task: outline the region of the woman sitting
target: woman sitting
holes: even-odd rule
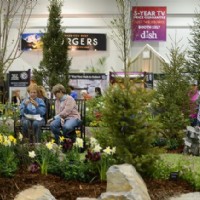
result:
[[[22,131],[25,137],[28,137],[30,133],[29,131],[31,130],[33,132],[33,136],[35,140],[35,142],[40,142],[40,130],[41,126],[45,125],[45,121],[44,117],[46,113],[46,107],[44,102],[42,99],[37,97],[38,92],[38,88],[37,84],[31,84],[27,89],[27,91],[29,95],[29,97],[24,99],[20,105],[20,114],[22,127]],[[36,116],[37,114],[37,118]]]
[[[56,97],[55,106],[55,111],[56,115],[51,119],[47,122],[50,123],[50,128],[53,133],[54,134],[56,143],[59,143],[59,138],[61,135],[61,131],[62,129],[63,136],[66,138],[71,138],[74,142],[76,138],[75,139],[74,130],[77,125],[78,127],[81,122],[80,115],[78,111],[78,106],[77,108],[76,101],[70,95],[66,94],[66,91],[63,85],[59,84],[58,84],[53,87],[52,92],[55,96]]]

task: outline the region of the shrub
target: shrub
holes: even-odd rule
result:
[[[112,145],[117,147],[116,153],[119,157],[121,161],[135,165],[137,163],[136,167],[139,172],[145,173],[149,170],[150,164],[157,159],[155,150],[152,145],[154,138],[159,132],[161,128],[160,124],[158,121],[157,117],[154,117],[151,111],[150,106],[154,93],[153,91],[148,91],[144,89],[135,87],[128,82],[124,87],[119,84],[113,86],[109,88],[105,94],[104,105],[102,112],[102,120],[106,125],[106,129],[107,135],[104,139],[111,138],[112,140]],[[141,172],[141,164],[144,165],[145,160],[146,160],[146,167]],[[147,160],[143,159],[145,155],[149,155]],[[139,163],[136,162],[143,162]]]

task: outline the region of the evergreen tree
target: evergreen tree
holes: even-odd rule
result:
[[[151,174],[153,166],[152,164],[157,158],[155,151],[152,145],[155,135],[160,129],[160,125],[157,121],[157,117],[153,117],[149,109],[149,104],[153,97],[154,91],[148,91],[142,88],[138,88],[136,83],[131,81],[127,73],[131,63],[129,58],[130,54],[131,25],[130,10],[131,0],[116,0],[119,13],[118,17],[114,18],[111,22],[112,37],[120,52],[120,59],[122,60],[124,69],[125,77],[121,80],[116,80],[121,82],[109,87],[104,96],[104,105],[102,108],[102,123],[105,127],[106,135],[107,137],[103,139],[100,134],[97,138],[104,144],[109,140],[111,146],[116,146],[117,154],[123,163],[129,163],[134,165],[138,171],[144,174]]]
[[[185,56],[185,52],[177,45],[176,41],[174,46],[172,43],[172,47],[170,50],[170,56],[169,54],[170,63],[164,62],[163,65],[164,65],[163,72],[165,75],[164,79],[158,83],[156,101],[157,99],[157,110],[159,114],[160,120],[163,125],[162,132],[166,138],[170,139],[174,138],[175,140],[176,138],[178,143],[182,143],[182,140],[184,132],[183,131],[189,122],[189,95],[188,97],[189,89],[189,79],[184,72]]]
[[[191,45],[191,50],[188,51],[188,60],[186,66],[187,72],[188,72],[192,75],[193,79],[197,80],[199,85],[200,83],[200,27],[200,15],[198,11],[196,11],[196,16],[194,20],[193,21],[194,23],[192,27],[191,28],[191,34],[192,38],[193,39],[189,40],[190,47]]]
[[[152,144],[154,140],[155,135],[160,131],[160,127],[156,117],[153,117],[152,112],[150,112],[149,105],[153,97],[154,91],[148,91],[142,88],[137,88],[135,83],[127,82],[125,88],[123,84],[117,84],[110,88],[106,91],[104,100],[104,104],[102,114],[102,119],[106,127],[108,138],[112,138],[112,146],[116,146],[117,154],[122,160],[122,162],[133,164],[139,172],[143,173],[150,173],[150,168],[154,166],[152,164],[156,159],[157,157],[153,148]]]
[[[50,1],[49,12],[49,17],[47,26],[47,30],[43,37],[42,36],[43,46],[43,59],[40,63],[39,69],[37,71],[36,68],[33,72],[34,77],[37,83],[42,84],[42,83],[48,86],[49,86],[50,91],[54,85],[58,83],[62,84],[66,87],[67,87],[69,80],[68,75],[69,71],[69,67],[71,64],[71,59],[68,59],[68,44],[67,39],[63,30],[61,26],[61,10],[62,4],[60,0],[52,0]]]

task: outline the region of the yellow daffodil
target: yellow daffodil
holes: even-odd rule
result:
[[[0,144],[4,143],[3,142],[3,137],[4,136],[0,135]]]
[[[97,143],[97,140],[93,137],[90,138],[90,143],[93,148]]]
[[[83,139],[79,138],[76,138],[76,143],[75,141],[74,145],[80,148],[83,148]]]
[[[36,157],[35,151],[29,151],[28,154],[29,152],[29,157],[32,158]]]
[[[21,142],[23,138],[23,136],[20,132],[18,138]]]
[[[65,136],[60,136],[60,142],[63,142],[65,138],[63,137]]]
[[[8,138],[12,143],[15,139],[12,135],[9,135]]]
[[[112,150],[111,149],[109,145],[107,148],[103,150],[103,152],[109,155],[111,155]]]
[[[115,154],[116,152],[116,147],[113,147],[112,150],[112,152],[110,153]]]
[[[53,148],[53,144],[51,142],[47,142],[49,143],[46,143],[46,147],[50,150]]]
[[[93,149],[94,152],[100,152],[102,148],[99,144],[96,144],[94,148]]]
[[[79,137],[81,136],[81,131],[80,130],[76,130],[76,134],[78,138]]]
[[[53,145],[55,143],[55,139],[52,139],[51,142]]]

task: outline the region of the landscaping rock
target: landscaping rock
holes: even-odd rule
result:
[[[102,193],[100,197],[101,200],[111,200],[109,199],[116,200],[120,199],[125,200],[150,200],[150,197],[145,183],[141,177],[137,172],[133,166],[129,164],[123,164],[121,165],[117,165],[111,166],[107,172],[107,191],[106,193]]]
[[[55,197],[53,197],[49,190],[44,187],[45,186],[40,185],[36,185],[19,193],[14,199],[15,200],[56,200]]]
[[[187,128],[185,136],[183,139],[184,141],[184,153],[187,154],[191,154],[197,156],[199,156],[200,154],[200,131],[199,127],[197,127],[187,126]]]

